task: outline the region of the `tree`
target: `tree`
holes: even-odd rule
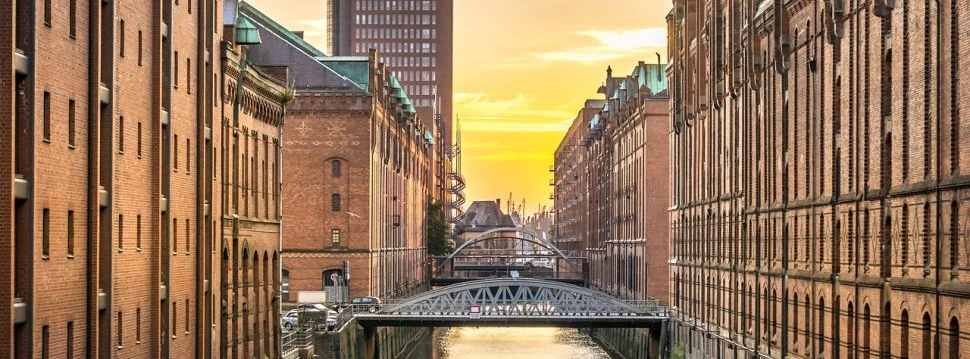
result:
[[[450,254],[454,249],[454,242],[449,237],[449,226],[443,217],[442,206],[441,201],[429,200],[427,208],[427,240],[428,254],[436,256],[442,256]]]

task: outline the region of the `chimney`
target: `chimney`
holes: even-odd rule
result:
[[[495,201],[497,206],[501,212],[501,199],[497,198]]]
[[[292,31],[292,33],[301,39],[304,39],[304,31]]]

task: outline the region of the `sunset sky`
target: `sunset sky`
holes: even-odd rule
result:
[[[535,213],[542,204],[551,207],[549,179],[554,175],[547,170],[553,161],[554,150],[586,98],[602,98],[594,92],[603,81],[607,66],[613,66],[615,76],[627,75],[638,61],[656,62],[656,52],[660,52],[665,60],[665,16],[672,5],[668,0],[455,0],[454,67],[454,114],[461,122],[463,151],[462,168],[467,184],[466,195],[469,201],[503,199],[503,208],[511,193],[516,204],[526,199],[525,214]],[[326,49],[326,0],[248,0],[255,6],[291,30],[304,30],[306,39],[320,49]]]

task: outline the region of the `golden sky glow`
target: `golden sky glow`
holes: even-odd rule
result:
[[[517,204],[526,199],[526,213],[531,214],[542,205],[551,206],[549,180],[553,174],[548,171],[555,148],[586,98],[602,98],[594,91],[602,83],[607,65],[613,66],[615,76],[626,76],[638,61],[656,62],[655,52],[660,52],[665,60],[665,16],[672,5],[668,0],[455,0],[454,67],[454,109],[456,118],[461,119],[463,150],[462,169],[468,184],[466,195],[469,201],[502,199],[504,204],[510,193]],[[255,6],[291,30],[304,30],[307,41],[325,50],[326,9],[324,0],[248,0]]]

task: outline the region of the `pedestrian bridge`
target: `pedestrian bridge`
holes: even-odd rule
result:
[[[390,301],[383,303],[383,307],[373,312],[357,308],[355,316],[359,324],[365,327],[405,326],[410,327],[428,326],[439,327],[471,326],[526,327],[530,326],[591,328],[596,327],[640,327],[658,329],[669,317],[669,310],[655,300],[643,301],[629,301],[616,298],[605,293],[570,284],[540,279],[518,279],[505,278],[471,281],[450,285],[400,301]]]

